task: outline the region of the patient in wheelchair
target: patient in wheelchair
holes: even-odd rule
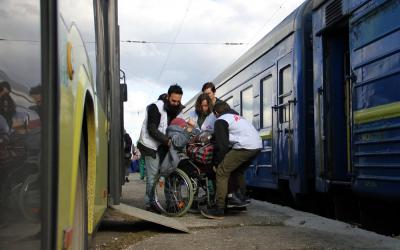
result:
[[[165,177],[175,171],[178,165],[181,160],[187,158],[186,154],[184,152],[186,146],[191,138],[201,132],[197,129],[195,129],[182,118],[174,118],[171,122],[167,129],[167,135],[170,139],[170,144],[169,150],[162,163],[160,167],[160,176]]]
[[[205,131],[201,132],[192,126],[182,118],[174,118],[167,128],[167,134],[170,139],[169,148],[168,152],[162,162],[160,168],[160,177],[156,185],[163,190],[159,195],[164,194],[164,198],[157,198],[160,200],[165,200],[164,204],[159,203],[159,209],[165,213],[172,216],[179,216],[185,213],[186,203],[190,207],[192,212],[196,211],[199,213],[201,208],[205,205],[212,206],[215,204],[215,174],[211,164],[214,151],[214,146],[211,141],[212,133]],[[190,180],[195,182],[191,196],[192,194],[193,204],[190,200],[189,193],[184,196],[179,187],[176,191],[175,186],[171,184],[176,180],[183,180],[176,171],[179,165],[179,170],[184,172]],[[230,185],[236,182],[235,178],[230,178]],[[185,182],[177,182],[182,184]]]

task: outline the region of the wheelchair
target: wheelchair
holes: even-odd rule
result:
[[[198,164],[188,158],[181,160],[176,170],[165,179],[159,175],[156,178],[153,188],[156,208],[164,215],[174,217],[181,216],[187,213],[189,209],[198,210],[205,206],[210,207],[214,206],[215,188],[215,175],[211,166]]]

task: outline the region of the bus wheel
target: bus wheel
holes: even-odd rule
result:
[[[88,249],[88,241],[87,218],[87,197],[86,174],[86,167],[87,165],[84,142],[81,136],[81,141],[79,159],[79,166],[77,180],[75,202],[74,214],[73,227],[72,249]]]

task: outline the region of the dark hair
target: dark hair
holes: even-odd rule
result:
[[[2,89],[4,88],[8,89],[9,92],[11,92],[11,88],[10,84],[6,81],[2,81],[1,83],[0,81],[0,91],[4,90]]]
[[[12,127],[12,123],[13,123],[12,119],[14,115],[16,112],[16,107],[15,103],[11,97],[10,95],[5,95],[1,97],[0,98],[0,115],[2,115],[6,120],[10,128]],[[7,106],[7,110],[6,109]]]
[[[29,92],[30,95],[40,95],[41,93],[41,86],[39,83],[39,85],[32,87]]]
[[[165,100],[167,98],[167,94],[165,93],[161,94],[158,98],[158,100]]]
[[[216,91],[215,85],[211,82],[206,82],[202,87],[202,91],[203,93],[206,89],[211,88],[212,92],[215,93]]]
[[[179,85],[175,84],[173,85],[171,85],[168,90],[168,95],[171,95],[173,93],[183,95],[183,93],[182,89]]]
[[[216,111],[219,115],[220,114],[224,113],[230,110],[231,109],[229,105],[230,104],[228,104],[224,101],[220,100],[222,101],[216,102],[216,104],[214,106],[213,112],[215,113]]]
[[[196,113],[200,114],[202,111],[201,105],[204,100],[206,100],[208,104],[208,111],[211,113],[213,109],[213,105],[211,100],[208,94],[202,93],[204,94],[200,94],[197,99],[195,105],[195,109]]]

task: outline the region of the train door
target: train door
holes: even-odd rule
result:
[[[254,166],[249,168],[250,176],[247,178],[253,182],[251,184],[258,187],[273,188],[277,188],[277,166],[274,162],[274,152],[275,152],[273,144],[274,132],[274,127],[276,127],[276,116],[273,111],[273,108],[276,104],[276,73],[275,75],[276,67],[274,65],[261,74],[258,78],[259,89],[256,89],[257,93],[260,97],[260,102],[255,105],[260,110],[259,127],[255,125],[259,130],[260,136],[262,139],[263,146]]]
[[[329,30],[322,35],[323,47],[323,64],[324,68],[323,77],[323,87],[319,90],[323,96],[322,109],[318,110],[323,113],[322,127],[324,136],[322,144],[324,148],[325,155],[323,156],[324,162],[323,161],[324,169],[322,175],[325,180],[329,180],[330,184],[342,184],[349,181],[350,161],[349,163],[350,155],[350,118],[351,114],[350,109],[350,94],[351,90],[349,84],[350,75],[349,66],[349,47],[348,24],[347,19],[335,25]]]
[[[293,109],[294,100],[293,102],[293,81],[291,60],[292,58],[292,52],[278,61],[277,103],[275,110],[277,116],[277,126],[275,143],[276,155],[277,156],[276,163],[281,171],[278,175],[288,177],[289,175],[293,175]]]

